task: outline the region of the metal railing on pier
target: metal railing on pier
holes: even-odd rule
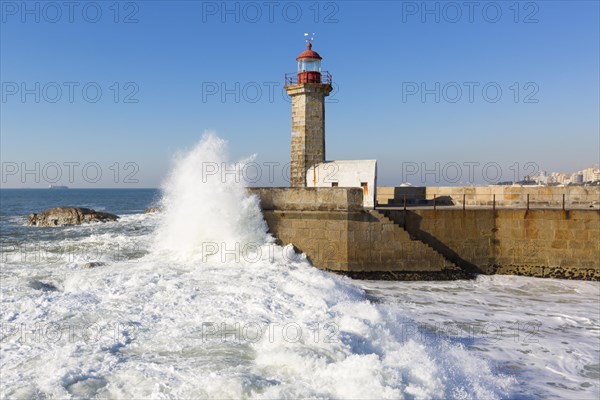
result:
[[[533,209],[592,210],[600,210],[600,194],[596,193],[584,194],[533,194],[529,193],[481,194],[476,194],[464,192],[450,193],[429,193],[398,193],[391,196],[382,196],[378,194],[377,208],[407,209],[411,208],[456,209],[524,209],[528,210]]]

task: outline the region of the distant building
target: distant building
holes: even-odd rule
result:
[[[544,184],[544,185],[549,183],[549,176],[548,176],[546,171],[545,170],[541,170],[538,174],[538,175],[530,177],[530,180],[532,180],[539,184]]]
[[[570,175],[563,173],[558,172],[554,172],[550,175],[552,179],[553,184],[554,183],[561,184],[566,184],[570,183]]]
[[[584,180],[583,178],[583,174],[579,172],[578,172],[571,174],[570,183],[573,184],[583,184]]]
[[[592,167],[583,170],[581,172],[583,176],[583,181],[586,182],[595,182],[600,181],[600,169]]]

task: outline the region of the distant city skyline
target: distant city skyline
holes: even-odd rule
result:
[[[530,179],[542,184],[580,184],[592,182],[600,182],[600,171],[599,164],[593,164],[591,167],[581,170],[569,173],[570,172],[552,172],[548,173],[545,169],[538,174],[530,177]]]
[[[314,48],[323,56],[323,68],[333,75],[334,91],[326,103],[326,147],[328,160],[377,159],[379,185],[397,185],[407,181],[424,185],[488,184],[500,181],[519,180],[541,168],[550,171],[577,171],[600,161],[599,81],[600,53],[599,2],[483,2],[476,6],[444,2],[177,2],[83,2],[71,6],[58,2],[2,2],[0,8],[0,65],[2,88],[0,103],[0,158],[3,166],[1,187],[46,187],[51,184],[78,187],[160,187],[177,153],[192,148],[206,130],[228,139],[233,162],[254,154],[265,175],[276,164],[276,178],[255,182],[267,185],[286,185],[285,166],[290,160],[291,105],[283,89],[283,75],[296,70],[296,56],[304,49],[304,32],[315,33]]]

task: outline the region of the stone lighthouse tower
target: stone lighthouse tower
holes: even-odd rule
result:
[[[321,72],[321,63],[322,57],[316,52],[312,50],[312,43],[308,41],[306,50],[297,57],[298,65],[297,73],[285,75],[285,88],[292,101],[292,128],[291,151],[291,164],[290,183],[292,187],[306,187],[307,170],[325,161],[325,97],[329,95],[332,90],[332,84],[331,75],[325,71]]]

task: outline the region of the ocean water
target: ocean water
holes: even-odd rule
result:
[[[431,399],[558,398],[597,399],[600,394],[600,285],[596,282],[566,281],[504,276],[484,276],[472,281],[438,282],[399,282],[357,281],[320,271],[289,246],[278,246],[268,233],[256,197],[248,196],[242,183],[198,176],[202,162],[229,162],[226,142],[209,134],[190,152],[179,156],[162,190],[0,190],[1,298],[0,395],[4,398],[290,398]],[[119,221],[70,227],[44,228],[23,226],[28,213],[60,205],[84,206],[120,214]],[[163,213],[143,214],[144,207],[162,205]],[[100,264],[86,269],[88,262]]]

